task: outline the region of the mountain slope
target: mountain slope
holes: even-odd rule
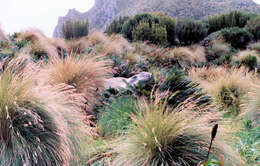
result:
[[[241,10],[247,12],[260,13],[260,5],[255,4],[252,0],[96,0],[94,7],[90,10],[88,12],[82,13],[79,12],[74,9],[70,10],[66,16],[59,18],[58,24],[54,31],[53,36],[56,37],[60,37],[62,24],[68,19],[81,19],[88,18],[90,23],[90,29],[95,29],[93,28],[104,30],[107,25],[115,18],[122,16],[129,16],[140,13],[148,12],[161,11],[174,17],[179,18],[189,17],[195,19],[201,19],[209,16],[210,15],[214,15],[232,10]]]

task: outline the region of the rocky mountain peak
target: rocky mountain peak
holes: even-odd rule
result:
[[[66,16],[59,18],[58,23],[54,31],[53,36],[56,37],[61,37],[61,31],[63,23],[68,19],[78,19],[82,20],[88,18],[90,25],[90,30],[97,29],[104,30],[109,24],[112,20],[121,16],[128,16],[140,13],[147,12],[160,11],[177,18],[181,18],[188,17],[196,19],[202,19],[211,15],[214,15],[232,10],[239,10],[243,11],[248,12],[260,13],[260,5],[258,5],[251,0],[187,0],[156,0],[152,1],[148,0],[96,0],[93,8],[86,12],[82,13],[73,8],[69,10]]]

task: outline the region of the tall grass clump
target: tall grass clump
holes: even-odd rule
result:
[[[196,46],[186,47],[177,47],[173,49],[171,53],[172,53],[171,58],[177,61],[178,61],[179,65],[184,68],[186,67],[190,67],[194,65],[198,65],[199,63],[206,62],[206,57],[205,52],[203,47],[198,46],[194,45]]]
[[[128,41],[121,35],[117,34],[113,34],[109,36],[100,31],[95,31],[89,36],[88,40],[88,44],[89,42],[90,46],[94,46],[98,52],[102,54],[112,56],[110,55],[122,56],[123,53],[127,51],[132,49],[132,48]]]
[[[243,100],[247,95],[250,89],[255,78],[254,74],[249,72],[243,67],[239,68],[235,68],[229,69],[225,67],[218,67],[216,68],[210,67],[208,68],[202,68],[192,69],[189,74],[192,79],[199,82],[201,87],[208,93],[212,96],[215,102],[219,105],[219,109],[234,115],[238,115],[241,111],[241,105]]]
[[[80,38],[84,36],[87,36],[89,32],[89,26],[88,19],[82,21],[80,20],[68,20],[63,24],[62,29],[62,34],[65,39],[67,39],[67,40]]]
[[[24,79],[16,74],[9,71],[6,71],[0,75],[0,104],[1,108],[0,117],[0,150],[1,154],[0,159],[0,165],[39,165],[43,166],[50,165],[54,165],[58,166],[63,165],[68,165],[69,161],[71,158],[70,142],[66,134],[66,124],[63,123],[63,120],[56,111],[55,105],[50,105],[49,103],[45,103],[46,96],[39,95],[34,91],[33,84],[28,80]]]
[[[259,81],[254,84],[253,85],[249,92],[249,94],[248,99],[244,99],[247,100],[243,103],[247,103],[244,105],[245,110],[248,110],[241,114],[244,115],[245,115],[255,120],[256,120],[257,123],[260,124],[260,93],[260,86]]]
[[[257,51],[251,50],[244,50],[246,51],[241,51],[235,56],[233,56],[233,60],[236,61],[234,62],[240,66],[244,65],[245,66],[249,68],[249,70],[255,70],[258,66],[260,63],[259,55],[258,55]]]
[[[22,40],[30,41],[32,43],[28,46],[30,49],[30,51],[33,55],[38,56],[40,57],[45,55],[50,58],[51,57],[57,57],[58,55],[58,47],[66,49],[66,44],[64,41],[57,39],[51,39],[46,36],[45,36],[43,32],[37,29],[34,29],[30,30],[20,33],[19,38]]]
[[[159,103],[155,102],[148,103],[146,102],[140,102],[139,108],[139,114],[133,117],[133,124],[129,130],[129,131],[122,141],[122,143],[115,147],[114,150],[117,154],[113,164],[118,166],[123,165],[135,166],[138,165],[149,165],[153,166],[162,165],[167,165],[171,166],[180,165],[196,165],[201,161],[206,160],[206,157],[210,141],[210,137],[211,129],[206,121],[209,120],[207,116],[196,116],[190,112],[189,106],[173,110],[171,108],[167,108],[164,102]],[[243,165],[243,163],[227,145],[223,143],[218,136],[214,143],[214,151],[218,152],[223,156],[225,164],[230,165]]]
[[[86,55],[80,56],[76,56],[70,55],[63,58],[55,58],[50,60],[50,62],[44,65],[40,75],[43,79],[43,84],[56,85],[64,84],[72,87],[75,89],[75,93],[79,94],[83,94],[85,99],[86,109],[93,105],[96,101],[97,93],[98,92],[103,90],[106,77],[110,70],[107,61],[103,61],[101,57],[89,57]]]
[[[225,41],[219,40],[214,40],[209,43],[209,45],[205,48],[206,56],[206,57],[208,61],[212,61],[216,60],[221,57],[227,55],[231,53],[231,45],[224,42]]]

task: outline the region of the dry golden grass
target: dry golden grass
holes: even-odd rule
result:
[[[257,59],[257,64],[260,64],[260,57],[259,53],[255,50],[243,50],[245,51],[240,51],[239,53],[234,56],[233,57],[233,61],[238,61],[240,62],[244,60],[247,56],[252,55],[250,56],[255,56]]]
[[[94,32],[89,35],[88,39],[89,43],[93,45],[100,44],[100,43],[103,44],[106,42],[107,42],[108,39],[107,34],[106,36],[103,32],[96,30]]]
[[[108,41],[104,43],[104,52],[106,55],[110,55],[114,54],[118,55],[122,55],[125,51],[129,50],[133,49],[132,48],[128,41],[124,38],[123,37],[122,35],[111,35],[110,37],[109,35]]]
[[[258,79],[252,86],[252,87],[249,92],[248,97],[249,98],[244,98],[244,102],[242,106],[244,111],[244,112],[241,113],[241,116],[249,117],[255,120],[260,124],[260,82]]]
[[[115,147],[113,152],[117,154],[112,165],[118,166],[123,165],[135,166],[138,165],[167,165],[171,166],[178,165],[196,165],[201,161],[205,160],[210,141],[211,126],[208,119],[212,118],[212,113],[196,114],[193,109],[197,106],[189,104],[180,108],[173,109],[169,108],[165,102],[158,100],[147,102],[139,99],[139,109],[140,114],[132,117],[134,122],[129,131],[121,142]],[[219,153],[225,165],[236,166],[243,166],[244,162],[235,151],[223,141],[227,133],[225,126],[220,125],[218,133],[213,145],[213,149]]]
[[[57,45],[64,46],[65,46],[63,42],[60,42],[61,40],[56,39],[55,43],[53,40],[45,36],[43,32],[37,29],[33,29],[21,33],[19,37],[19,38],[23,40],[27,40],[32,42],[32,44],[31,48],[33,52],[36,51],[42,51],[46,53],[49,57],[56,57],[58,54],[57,49]]]
[[[17,118],[16,116],[21,112],[20,118],[22,119],[17,125],[21,123],[30,124],[30,120],[35,120],[31,123],[34,124],[37,121],[36,129],[31,131],[28,128],[27,132],[32,132],[32,136],[36,130],[40,130],[39,137],[42,142],[38,145],[38,150],[33,149],[35,145],[30,144],[30,140],[25,144],[26,145],[23,150],[19,150],[19,154],[16,154],[15,149],[13,149],[14,155],[10,160],[6,160],[5,155],[9,155],[7,149],[3,148],[1,152],[0,165],[2,165],[3,161],[10,162],[11,165],[21,159],[26,165],[35,165],[32,163],[36,162],[40,165],[50,165],[65,166],[73,164],[78,165],[79,156],[82,152],[82,145],[86,137],[96,137],[97,135],[92,123],[82,112],[81,108],[82,102],[86,100],[82,94],[75,93],[75,88],[66,84],[52,85],[47,85],[39,84],[39,80],[38,74],[42,71],[38,65],[32,62],[30,55],[21,54],[8,63],[0,77],[0,102],[1,108],[8,108],[10,115],[15,117],[14,122]],[[13,135],[11,139],[15,140],[19,137],[19,132],[18,135]],[[20,137],[25,137],[22,133],[24,131],[19,129]],[[33,153],[34,157],[33,159],[29,157],[29,153]],[[24,154],[24,160],[17,157]],[[18,144],[18,140],[15,145],[18,146],[23,146],[23,144]],[[37,141],[36,136],[31,139],[33,140]],[[1,111],[0,116],[5,112]],[[2,139],[0,131],[0,141]],[[16,122],[10,124],[16,125]],[[48,141],[44,140],[46,136]],[[21,111],[25,111],[24,115]],[[53,134],[49,136],[49,138],[47,134]],[[25,139],[25,141],[28,137],[28,134]],[[6,131],[1,129],[2,132]],[[1,121],[3,124],[5,121]],[[41,131],[43,127],[44,131]],[[45,144],[46,141],[49,144]]]
[[[59,58],[51,59],[50,62],[44,65],[42,70],[38,76],[43,79],[43,84],[57,85],[64,84],[75,88],[75,93],[83,94],[85,101],[87,111],[91,111],[90,108],[92,105],[96,103],[97,93],[103,90],[106,77],[107,77],[110,72],[108,61],[101,60],[101,57],[88,57],[87,55],[79,56],[76,55],[74,56],[71,55],[64,58]]]
[[[66,47],[69,54],[80,54],[85,52],[88,47],[88,42],[86,37],[85,37],[78,39],[70,40],[66,42]]]
[[[99,52],[105,55],[110,55],[114,54],[118,56],[120,56],[126,52],[128,50],[132,50],[132,48],[129,42],[121,35],[114,35],[108,36],[102,32],[98,31],[94,31],[89,37],[88,40],[89,44],[96,45],[97,47],[101,47],[99,50]]]
[[[207,61],[206,60],[206,56],[204,50],[204,48],[199,46],[192,46],[190,47],[183,47],[175,48],[172,50],[172,54],[169,58],[175,59],[176,60],[184,67],[192,66],[199,63]]]
[[[189,73],[189,77],[196,81],[200,83],[200,85],[204,90],[206,92],[212,96],[215,102],[219,104],[227,111],[232,112],[232,108],[237,109],[236,111],[241,111],[241,105],[243,102],[243,98],[247,96],[250,89],[256,78],[255,74],[247,71],[249,70],[242,67],[240,68],[234,68],[234,67],[230,69],[226,67],[216,67],[218,68],[211,67],[207,68],[195,68],[191,69]]]

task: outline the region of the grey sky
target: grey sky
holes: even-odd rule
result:
[[[69,11],[67,10],[75,8],[81,12],[85,12],[91,8],[94,4],[94,0],[0,0],[0,23],[2,28],[7,34],[10,33],[17,32],[31,28],[38,28],[42,30],[46,35],[51,36],[55,26],[56,26],[59,16],[63,16]]]

